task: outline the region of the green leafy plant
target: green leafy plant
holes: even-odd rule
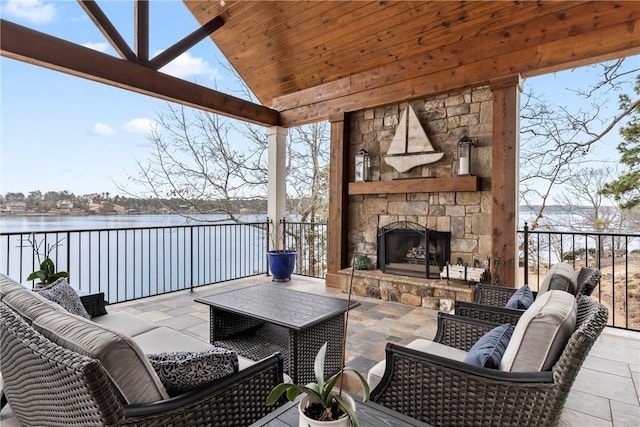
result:
[[[33,272],[27,277],[28,281],[39,279],[41,284],[46,285],[50,284],[61,278],[68,278],[69,276],[68,272],[62,271],[56,272],[55,265],[53,261],[50,257],[51,252],[60,245],[63,239],[58,240],[55,244],[47,245],[45,254],[41,253],[44,242],[44,239],[39,242],[36,242],[35,238],[32,234],[27,240],[32,248],[37,257],[40,269]]]
[[[284,383],[275,386],[267,398],[267,405],[274,405],[285,392],[288,401],[294,401],[299,394],[303,393],[309,396],[311,402],[304,412],[310,418],[322,421],[329,421],[338,419],[346,414],[350,417],[353,427],[360,427],[355,411],[342,397],[342,386],[335,390],[338,380],[342,378],[344,371],[349,370],[355,373],[363,385],[363,401],[368,400],[370,391],[367,381],[360,373],[349,367],[345,367],[325,381],[324,376],[324,369],[327,346],[326,341],[316,355],[314,366],[314,374],[317,381],[304,385]],[[314,404],[319,410],[314,409]]]

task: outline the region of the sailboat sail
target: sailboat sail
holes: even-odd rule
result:
[[[410,105],[402,114],[395,134],[387,153],[384,157],[386,163],[393,167],[400,172],[405,172],[417,166],[432,163],[441,159],[445,154],[435,151],[412,107]]]

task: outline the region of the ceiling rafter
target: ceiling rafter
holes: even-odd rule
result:
[[[0,55],[103,83],[211,112],[265,126],[279,125],[279,115],[278,111],[180,79],[170,76],[134,62],[123,60],[101,52],[24,27],[0,18]]]
[[[149,66],[154,69],[159,69],[186,51],[224,25],[224,20],[217,16],[184,38],[156,56],[150,61]]]
[[[96,2],[92,0],[78,0],[78,3],[94,23],[121,58],[126,59],[132,62],[137,62],[138,58],[130,47]]]
[[[224,25],[224,20],[218,16],[213,18],[203,25],[150,60],[149,55],[149,0],[134,0],[135,22],[134,32],[136,52],[132,50],[122,36],[99,6],[95,0],[77,0],[80,5],[116,51],[124,59],[158,70],[207,37]]]
[[[149,61],[149,4],[148,0],[134,0],[135,20],[134,18],[135,26],[134,34],[136,50],[139,64],[146,65]]]

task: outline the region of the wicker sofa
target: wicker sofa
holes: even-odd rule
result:
[[[128,313],[107,313],[102,294],[83,296],[81,300],[91,319],[69,313],[56,304],[22,286],[4,275],[0,275],[0,368],[3,384],[3,406],[7,401],[22,426],[113,426],[128,425],[151,426],[201,426],[205,425],[228,426],[248,425],[272,411],[274,407],[264,405],[266,398],[273,387],[283,381],[283,361],[279,353],[256,362],[239,357],[239,371],[189,390],[169,395],[144,355],[148,353],[171,352],[179,350],[199,351],[212,347],[208,344],[169,328],[157,326]],[[93,351],[100,356],[89,356]]]
[[[508,426],[549,426],[558,424],[569,391],[590,349],[606,324],[608,313],[605,306],[587,296],[579,296],[575,309],[575,327],[555,362],[548,369],[531,370],[522,365],[509,371],[502,370],[502,361],[499,369],[491,369],[465,363],[465,356],[479,339],[495,328],[497,324],[461,316],[439,313],[437,334],[433,340],[417,340],[406,346],[388,343],[386,349],[386,359],[369,372],[369,383],[378,382],[371,394],[371,400],[397,411],[435,426],[467,425]],[[384,372],[380,378],[380,367]]]

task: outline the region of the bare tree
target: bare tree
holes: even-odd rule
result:
[[[201,218],[195,214],[202,214],[205,201],[218,201],[215,213],[222,214],[220,221],[242,222],[239,212],[238,203],[248,200],[266,200],[268,167],[267,162],[267,140],[264,128],[241,122],[234,122],[221,116],[170,104],[158,116],[157,123],[148,138],[152,149],[149,157],[143,161],[138,160],[139,171],[137,176],[129,176],[129,181],[145,191],[127,193],[135,196],[159,199],[179,199],[191,214],[185,214],[183,209],[176,213],[195,219]],[[289,199],[296,201],[291,210],[297,219],[315,221],[326,216],[326,191],[328,187],[328,126],[324,122],[291,129],[287,144],[287,189]],[[212,212],[208,204],[206,212]],[[172,206],[164,206],[171,211]]]
[[[571,230],[582,231],[593,231],[601,233],[618,231],[622,228],[626,220],[625,212],[618,208],[612,197],[601,194],[602,188],[615,177],[610,167],[597,169],[588,168],[577,171],[575,175],[569,178],[560,196],[555,201],[563,206],[572,206],[570,218],[561,225]]]
[[[576,111],[563,106],[555,106],[539,95],[531,91],[524,95],[521,110],[521,163],[520,191],[522,202],[531,207],[536,204],[536,217],[532,224],[532,230],[539,226],[544,215],[544,210],[548,207],[553,190],[568,183],[583,166],[584,158],[593,147],[607,135],[640,104],[640,97],[633,98],[616,114],[606,118],[603,112],[609,95],[618,95],[629,86],[640,69],[636,66],[622,66],[626,63],[622,60],[593,65],[592,69],[601,76],[594,86],[572,90],[585,101],[583,106]]]
[[[149,137],[151,149],[149,158],[137,161],[139,168],[138,175],[128,178],[138,188],[145,188],[142,192],[128,192],[135,196],[159,199],[178,199],[194,214],[202,213],[203,201],[222,200],[226,203],[217,205],[215,213],[225,214],[220,220],[232,220],[240,223],[235,202],[264,197],[266,185],[266,176],[265,147],[242,139],[228,120],[216,115],[170,104],[160,113]],[[232,145],[231,137],[235,134],[237,142]],[[170,210],[171,206],[164,206]]]

